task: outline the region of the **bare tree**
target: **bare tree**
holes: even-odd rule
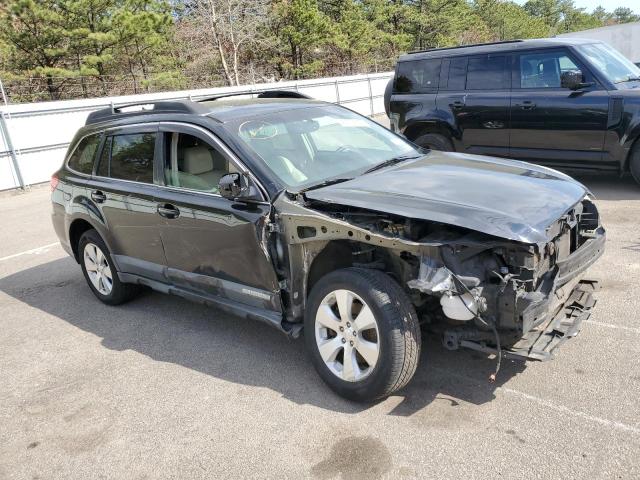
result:
[[[269,1],[265,0],[194,0],[192,4],[192,10],[189,16],[202,36],[202,40],[213,47],[217,53],[228,84],[233,85],[240,85],[239,63],[242,59],[242,53],[252,45],[258,43],[260,33],[268,18]]]

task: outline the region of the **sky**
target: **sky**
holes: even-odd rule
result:
[[[640,0],[574,0],[575,5],[580,8],[585,8],[589,12],[593,11],[599,5],[603,6],[607,11],[611,11],[620,6],[630,8],[640,15]],[[526,0],[515,0],[519,3],[522,4],[526,3]]]

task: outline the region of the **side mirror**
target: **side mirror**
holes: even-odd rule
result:
[[[220,195],[225,198],[232,200],[257,200],[260,198],[257,187],[253,183],[250,178],[243,174],[234,172],[223,175],[218,182],[218,187]]]
[[[566,88],[572,90],[577,90],[588,87],[594,84],[591,82],[584,82],[584,77],[583,73],[579,70],[573,70],[561,73],[561,87]]]

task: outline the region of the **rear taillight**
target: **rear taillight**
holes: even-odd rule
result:
[[[52,192],[57,188],[59,181],[58,177],[55,174],[51,176],[50,183],[51,190]]]

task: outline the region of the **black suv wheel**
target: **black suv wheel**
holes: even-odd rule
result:
[[[428,133],[430,134],[424,134],[415,139],[414,143],[422,147],[427,148],[432,150],[443,151],[448,152],[453,151],[453,146],[450,139],[440,134]]]
[[[630,154],[629,167],[631,173],[636,182],[640,185],[640,140],[635,142],[635,144]]]
[[[119,280],[115,266],[106,245],[96,230],[92,229],[83,233],[78,242],[78,255],[84,276],[89,286],[97,298],[108,305],[118,305],[131,299],[140,291],[137,285],[123,283]]]
[[[415,310],[405,293],[393,279],[380,271],[352,268],[333,271],[318,281],[311,291],[305,315],[305,341],[315,367],[322,379],[341,396],[358,401],[367,401],[388,396],[408,383],[415,372],[419,360],[421,344],[419,323]]]

